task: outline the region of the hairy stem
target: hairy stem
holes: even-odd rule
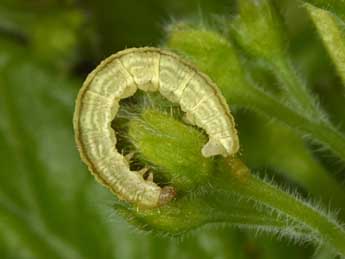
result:
[[[253,168],[273,168],[280,174],[302,187],[309,193],[323,201],[327,207],[330,203],[334,209],[339,209],[339,216],[345,220],[345,191],[344,186],[335,179],[317,160],[301,138],[297,134],[287,127],[276,121],[269,120],[252,112],[241,112],[236,114],[236,120],[238,123],[238,129],[240,133],[240,140],[243,151],[243,159]],[[260,149],[256,148],[260,145]]]
[[[345,137],[333,127],[329,124],[323,121],[313,120],[293,110],[288,106],[283,104],[274,98],[264,92],[260,88],[251,87],[246,93],[233,91],[231,93],[231,99],[234,103],[242,106],[251,108],[272,118],[275,118],[291,127],[292,128],[307,136],[309,135],[314,139],[323,144],[324,146],[332,151],[344,161],[345,161]]]
[[[242,197],[246,197],[264,205],[289,217],[310,229],[318,238],[320,242],[325,242],[331,245],[343,256],[345,256],[345,230],[330,216],[314,208],[310,205],[281,190],[274,186],[265,182],[258,178],[249,174],[249,169],[242,163],[236,163],[236,168],[234,168],[234,162],[230,162],[231,172],[228,183],[220,182],[220,185],[225,188],[237,193]]]
[[[283,57],[273,61],[273,68],[274,72],[278,78],[286,92],[286,96],[292,104],[297,106],[298,110],[303,112],[303,114],[308,115],[312,118],[315,118],[319,120],[323,120],[324,114],[317,105],[315,99],[301,79],[297,74],[292,64],[288,57]]]
[[[241,200],[231,192],[224,189],[207,188],[202,192],[191,194],[187,194],[161,208],[149,210],[138,210],[132,207],[121,205],[116,205],[117,211],[124,215],[127,219],[140,228],[171,236],[178,236],[205,225],[212,224],[225,224],[229,226],[254,230],[259,230],[273,234],[281,234],[291,239],[306,240],[312,239],[312,234],[309,229],[300,224],[288,219],[284,216],[278,216],[278,213],[262,208],[258,208],[253,201],[247,199]]]

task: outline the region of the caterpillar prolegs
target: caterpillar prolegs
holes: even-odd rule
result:
[[[139,89],[143,91],[157,91],[168,100],[179,105],[186,116],[188,122],[201,128],[208,134],[209,140],[201,151],[203,156],[208,157],[217,155],[230,156],[236,153],[240,147],[234,121],[227,104],[217,87],[207,76],[199,71],[193,66],[176,55],[168,51],[156,48],[131,48],[117,53],[107,58],[94,70],[88,76],[78,94],[73,122],[74,122],[75,138],[81,157],[97,180],[106,186],[119,197],[139,207],[146,208],[158,207],[167,203],[175,196],[175,189],[171,186],[160,187],[150,179],[145,180],[140,172],[130,170],[128,160],[116,150],[116,138],[115,133],[111,126],[112,121],[118,112],[120,100],[132,96]]]

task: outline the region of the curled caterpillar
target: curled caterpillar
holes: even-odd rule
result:
[[[193,66],[176,55],[168,51],[156,48],[131,48],[117,53],[107,58],[93,71],[87,77],[77,97],[74,118],[75,139],[82,159],[97,179],[119,197],[139,207],[146,208],[153,208],[162,206],[175,197],[175,189],[170,186],[161,187],[152,181],[152,176],[145,180],[142,173],[130,170],[128,160],[116,150],[116,135],[110,124],[118,112],[120,100],[132,96],[139,89],[143,91],[158,91],[164,97],[170,101],[179,104],[188,122],[205,130],[209,137],[209,141],[201,150],[203,156],[208,157],[217,155],[230,156],[236,153],[240,147],[234,121],[225,100],[214,83],[204,74],[199,71]]]

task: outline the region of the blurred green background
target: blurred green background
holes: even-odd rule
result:
[[[74,0],[1,0],[0,5],[0,258],[26,259],[35,258],[186,258],[306,258],[312,254],[312,249],[299,247],[283,239],[279,241],[272,237],[262,235],[258,237],[252,232],[222,227],[215,229],[204,228],[179,239],[160,237],[138,231],[117,215],[112,207],[115,197],[97,183],[81,162],[74,143],[72,124],[75,97],[85,76],[103,59],[112,53],[127,47],[140,46],[158,46],[164,43],[165,29],[170,23],[184,19],[213,20],[229,18],[236,13],[236,3],[232,0],[144,0],[140,1],[132,0],[121,1],[117,0],[80,1]],[[287,33],[290,40],[290,51],[299,65],[299,69],[307,79],[316,83],[316,90],[323,95],[321,101],[328,104],[327,110],[336,109],[336,103],[324,101],[332,97],[332,91],[324,86],[337,81],[327,56],[311,27],[310,22],[297,2],[285,0],[277,2],[288,28]]]

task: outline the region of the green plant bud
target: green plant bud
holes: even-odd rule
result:
[[[271,5],[268,0],[241,0],[239,3],[239,16],[233,21],[232,27],[236,40],[241,47],[250,54],[255,57],[271,61],[283,55],[286,47],[284,43],[284,38],[281,33],[283,31],[281,22],[276,11]]]
[[[158,111],[151,108],[143,111],[139,120],[130,120],[128,124],[128,135],[129,139],[135,147],[139,154],[140,159],[147,163],[151,164],[159,170],[159,175],[164,178],[163,182],[168,182],[179,191],[189,191],[196,186],[198,186],[206,181],[213,171],[213,164],[214,160],[203,157],[200,150],[207,141],[207,136],[194,127],[187,125],[170,115]]]

